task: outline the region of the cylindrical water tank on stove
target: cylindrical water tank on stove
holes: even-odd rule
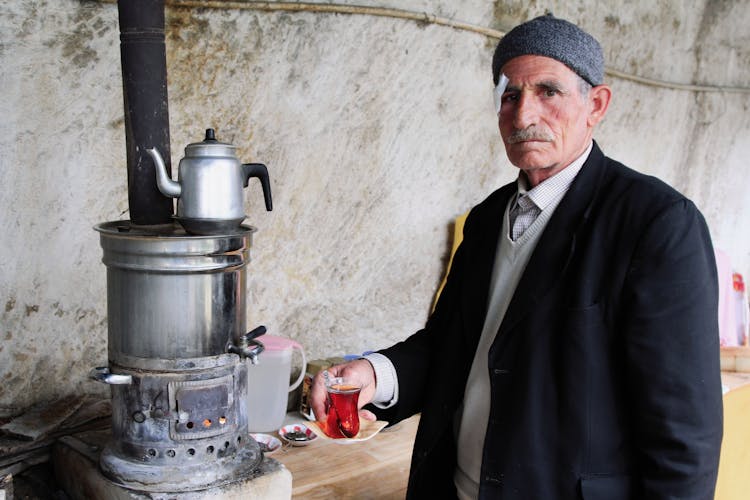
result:
[[[177,224],[168,231],[155,231],[133,226],[127,221],[105,222],[96,226],[104,253],[103,262],[107,268],[108,347],[110,360],[130,367],[129,357],[167,359],[213,356],[227,352],[227,342],[238,344],[240,337],[246,333],[246,267],[250,260],[250,250],[254,228],[245,225],[227,235],[197,236],[187,235]]]

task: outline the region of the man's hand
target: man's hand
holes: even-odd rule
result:
[[[358,401],[358,406],[360,409],[365,405],[371,401],[375,393],[376,385],[375,372],[370,362],[364,359],[359,359],[346,363],[333,366],[327,369],[330,377],[343,377],[355,383],[360,384],[362,388]],[[325,420],[327,407],[326,402],[326,389],[322,370],[315,375],[311,390],[311,406],[317,420]],[[361,419],[373,421],[376,419],[375,415],[369,411],[365,410],[360,410],[359,414]]]

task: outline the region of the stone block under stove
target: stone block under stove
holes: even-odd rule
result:
[[[110,431],[90,431],[60,438],[55,445],[53,452],[53,459],[56,478],[60,486],[72,500],[89,500],[96,499],[119,500],[241,500],[261,499],[266,500],[287,500],[291,498],[292,488],[292,477],[290,472],[276,460],[265,456],[258,466],[249,461],[247,468],[237,467],[235,477],[221,484],[200,490],[183,492],[167,492],[141,491],[120,486],[107,479],[100,471],[99,460],[101,453],[110,437]]]

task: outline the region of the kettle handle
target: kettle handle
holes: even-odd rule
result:
[[[244,186],[247,187],[251,177],[255,177],[260,180],[264,196],[265,204],[267,211],[272,211],[272,200],[269,176],[265,164],[255,163],[242,164],[242,169],[244,182]]]

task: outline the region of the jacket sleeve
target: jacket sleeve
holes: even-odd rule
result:
[[[714,255],[708,230],[701,214],[690,201],[682,199],[672,203],[645,224],[627,275],[623,292],[623,309],[619,319],[624,328],[626,351],[626,381],[636,436],[638,475],[644,498],[713,499],[722,434],[722,395],[719,361],[719,342],[717,313],[718,289]]]

